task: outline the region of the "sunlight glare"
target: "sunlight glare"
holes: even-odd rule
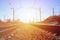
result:
[[[27,23],[35,21],[37,21],[36,13],[37,14],[38,13],[36,9],[30,8],[23,8],[20,10],[18,11],[21,11],[19,15],[20,15],[19,19],[23,22]]]

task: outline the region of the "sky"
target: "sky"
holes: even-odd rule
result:
[[[60,14],[60,0],[0,0],[0,19],[4,20],[4,18],[7,19],[12,19],[12,9],[10,8],[14,8],[15,14],[15,18],[19,19],[23,17],[22,16],[20,16],[24,14],[22,12],[26,10],[27,8],[27,10],[31,9],[33,12],[33,9],[36,14],[37,12],[36,16],[37,14],[37,18],[39,21],[39,10],[41,7],[42,15],[42,20],[43,20],[52,15],[52,8],[54,8],[55,12],[56,15]],[[25,12],[25,14],[26,14],[26,13]]]

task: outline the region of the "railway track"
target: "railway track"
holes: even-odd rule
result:
[[[53,40],[55,37],[55,35],[50,32],[45,31],[37,27],[35,27],[31,25],[25,24],[27,25],[13,25],[9,27],[7,27],[3,30],[0,31],[0,40],[2,39],[5,40]],[[20,26],[20,27],[19,28],[19,26]]]

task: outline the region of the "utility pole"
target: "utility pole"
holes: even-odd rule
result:
[[[54,8],[52,8],[52,13],[54,17]]]
[[[42,19],[41,12],[41,7],[39,11],[40,11],[40,23],[41,21],[41,17]]]
[[[6,22],[6,18],[5,20],[6,16],[7,15],[4,15],[4,19]]]
[[[11,0],[9,0],[9,4],[11,7],[12,12],[12,16],[13,20],[12,18],[13,22],[15,19],[15,10],[13,6],[12,8],[12,5]]]
[[[15,19],[15,13],[14,8],[11,8],[12,12],[12,16],[14,22]]]

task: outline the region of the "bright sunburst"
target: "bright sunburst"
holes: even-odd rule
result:
[[[39,13],[37,16],[38,10],[31,8],[22,8],[18,11],[20,11],[19,14],[21,16],[18,16],[21,21],[26,23],[33,22],[34,20],[34,22],[38,21],[37,18],[38,15],[39,17]]]

